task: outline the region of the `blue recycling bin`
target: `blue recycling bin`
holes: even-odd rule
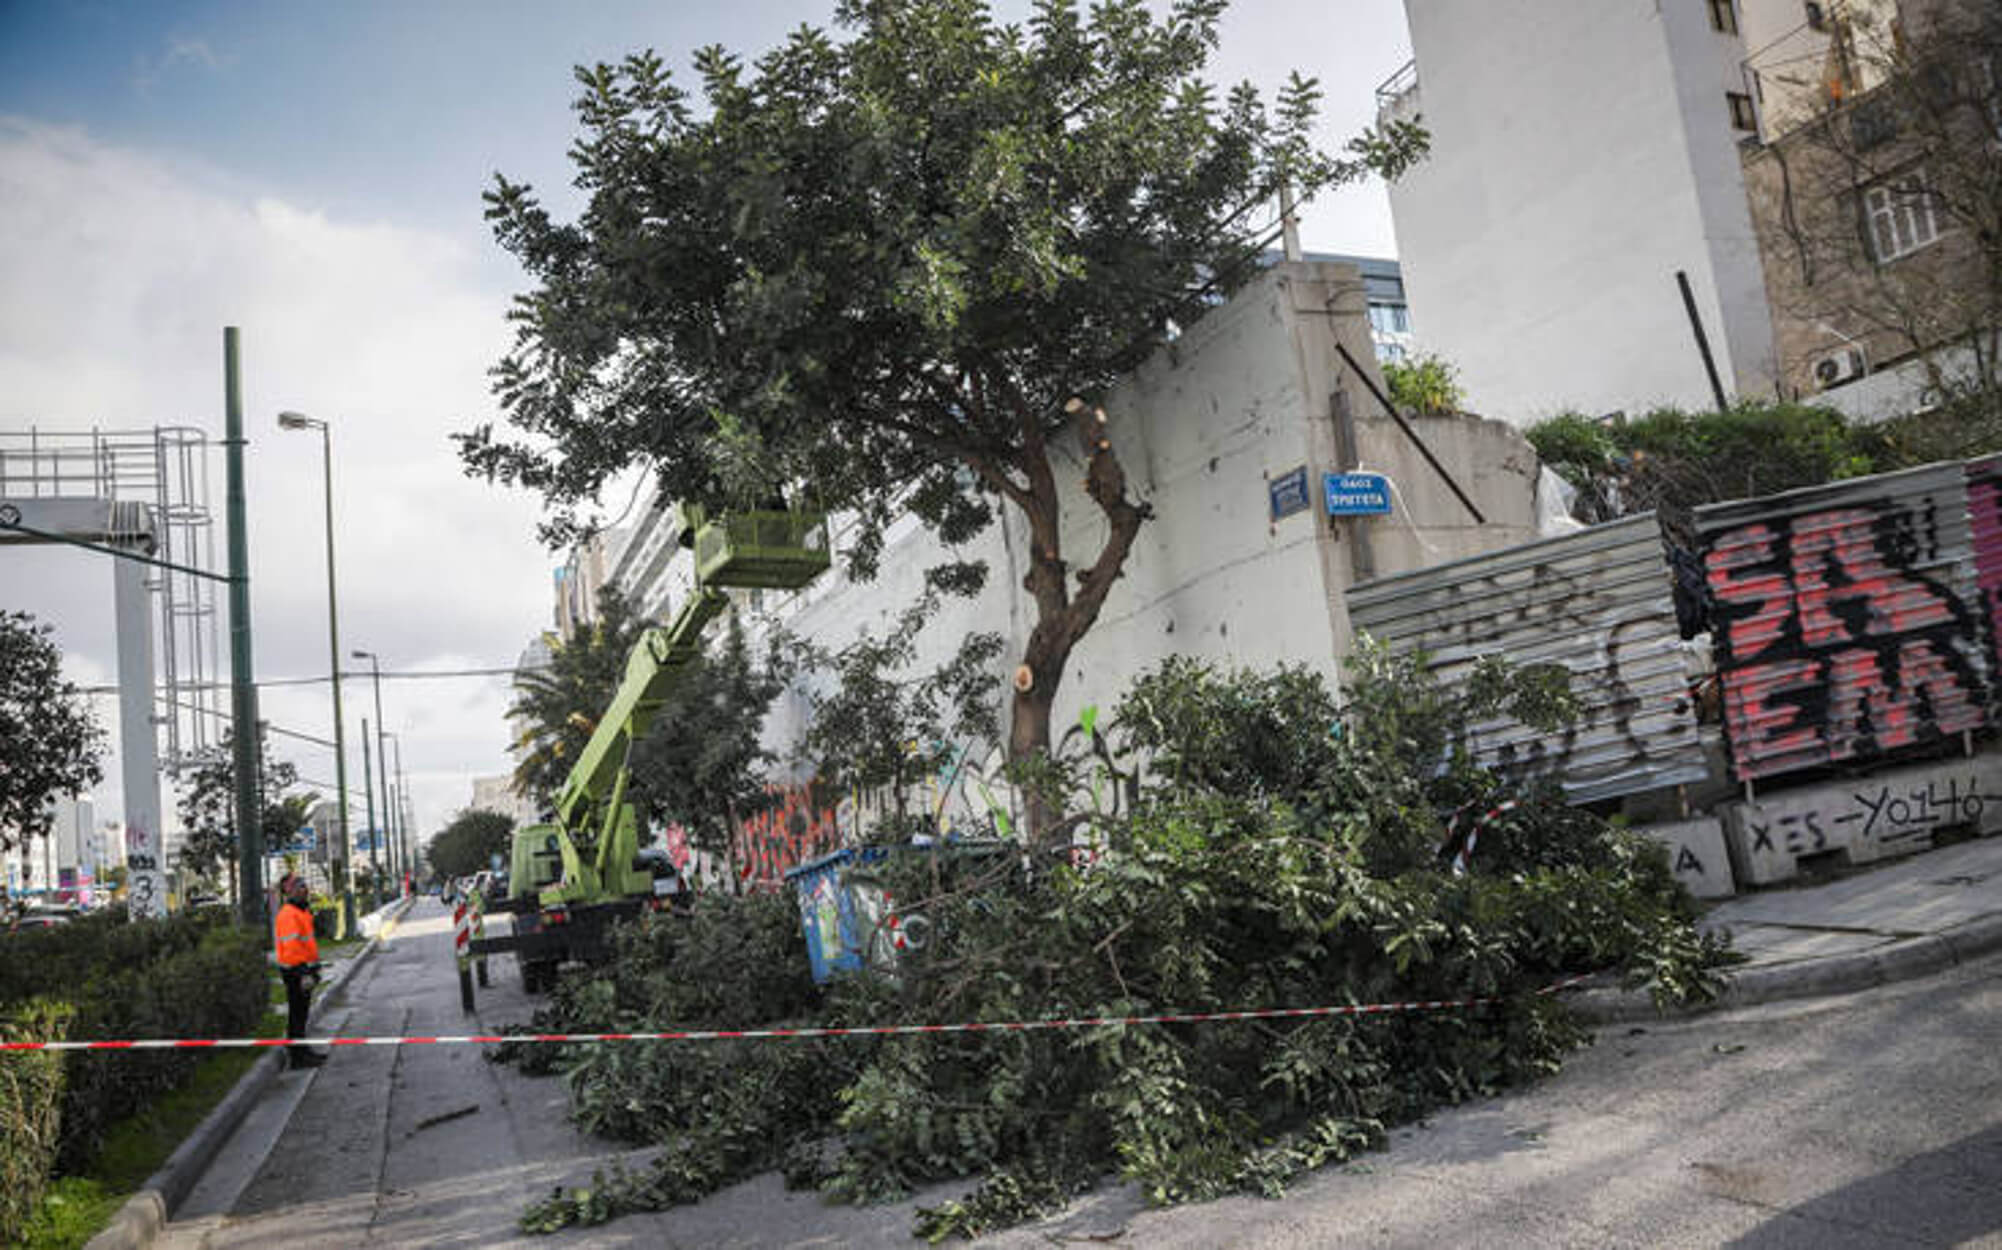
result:
[[[847,874],[849,867],[881,861],[886,851],[880,847],[845,848],[806,862],[786,872],[785,879],[795,889],[813,980],[824,985],[836,972],[854,972],[865,966],[881,907],[881,889],[848,881]]]

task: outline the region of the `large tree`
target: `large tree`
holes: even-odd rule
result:
[[[80,689],[61,677],[61,653],[52,640],[52,629],[23,611],[0,612],[0,851],[11,851],[50,834],[55,813],[50,800],[63,795],[75,797],[101,779],[102,734]]]
[[[516,672],[515,699],[507,713],[518,729],[515,745],[520,754],[511,785],[517,794],[545,803],[553,801],[622,680],[629,655],[647,625],[616,590],[607,586],[599,593],[597,619],[568,637],[551,640],[549,668]]]
[[[236,862],[238,842],[235,821],[235,771],[232,729],[226,733],[216,753],[188,774],[177,810],[185,835],[177,862],[189,879],[214,885],[226,878],[232,893],[236,885],[230,867]],[[297,766],[277,758],[268,746],[269,725],[259,721],[258,788],[260,840],[267,850],[289,844],[319,797],[316,793],[289,794],[297,782]]]
[[[1093,624],[1150,509],[1136,497],[1094,403],[1161,344],[1253,274],[1282,187],[1307,195],[1377,168],[1393,174],[1423,149],[1416,127],[1364,134],[1337,160],[1311,145],[1319,88],[1295,75],[1269,111],[1248,84],[1221,96],[1203,77],[1223,0],[1180,0],[1158,19],[1138,0],[1108,0],[1083,14],[1074,0],[1040,0],[1026,28],[996,23],[981,0],[842,0],[834,16],[842,38],[807,27],[750,67],[718,47],[696,53],[700,99],[683,90],[653,52],[582,70],[576,182],[591,198],[576,223],[556,223],[525,186],[501,178],[487,197],[496,235],[538,285],[516,301],[517,344],[495,369],[495,393],[520,442],[483,425],[460,438],[469,471],[540,490],[556,509],[544,536],[564,539],[608,476],[642,464],[667,496],[725,506],[761,502],[779,485],[860,517],[850,571],[872,573],[889,520],[908,510],[956,544],[989,524],[996,499],[1017,510],[1030,533],[1026,588],[1037,614],[1016,674],[1009,747],[1017,759],[1048,748],[1051,707],[1070,652]],[[1074,560],[1062,541],[1067,447],[1075,439],[1088,501],[1103,516],[1098,549]],[[962,590],[979,575],[964,565],[937,575]]]
[[[470,875],[490,867],[494,854],[505,856],[510,852],[514,821],[507,815],[487,809],[469,808],[458,813],[448,825],[429,841],[426,852],[428,861],[436,873],[446,877]]]

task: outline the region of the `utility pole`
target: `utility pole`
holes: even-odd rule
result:
[[[395,754],[399,798],[401,806],[398,836],[404,847],[404,857],[407,864],[409,851],[408,837],[409,821],[414,812],[414,807],[411,803],[408,788],[407,778],[401,758],[401,739],[399,735],[395,740],[396,745]]]
[[[238,328],[224,327],[225,377],[225,431],[233,734],[234,807],[238,844],[239,919],[246,927],[259,928],[265,925],[261,833],[258,815],[259,744],[257,695],[253,673],[243,450],[244,446]]]
[[[364,774],[367,827],[369,832],[372,874],[372,910],[380,908],[382,882],[379,861],[376,857],[376,846],[382,836],[381,830],[377,828],[370,754],[368,749],[369,723],[366,717],[362,718],[363,740],[361,754],[364,766]]]

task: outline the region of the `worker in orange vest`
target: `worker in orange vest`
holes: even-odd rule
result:
[[[287,1038],[296,1039],[305,1037],[311,992],[318,982],[321,968],[310,904],[309,884],[303,876],[288,874],[279,885],[285,900],[274,922],[274,949],[287,995]],[[296,1069],[319,1067],[327,1058],[301,1044],[287,1047],[289,1066]]]

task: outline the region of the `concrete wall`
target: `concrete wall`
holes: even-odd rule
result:
[[[1704,4],[1633,0],[1406,0],[1419,84],[1395,109],[1420,115],[1433,136],[1433,154],[1390,189],[1401,260],[1412,305],[1419,313],[1417,348],[1441,352],[1459,368],[1473,409],[1520,425],[1569,407],[1592,414],[1668,402],[1708,407],[1711,393],[1674,280],[1677,269],[1688,271],[1727,391],[1764,392],[1769,388],[1766,318],[1724,91],[1743,89],[1734,71],[1743,43],[1710,29]]]

